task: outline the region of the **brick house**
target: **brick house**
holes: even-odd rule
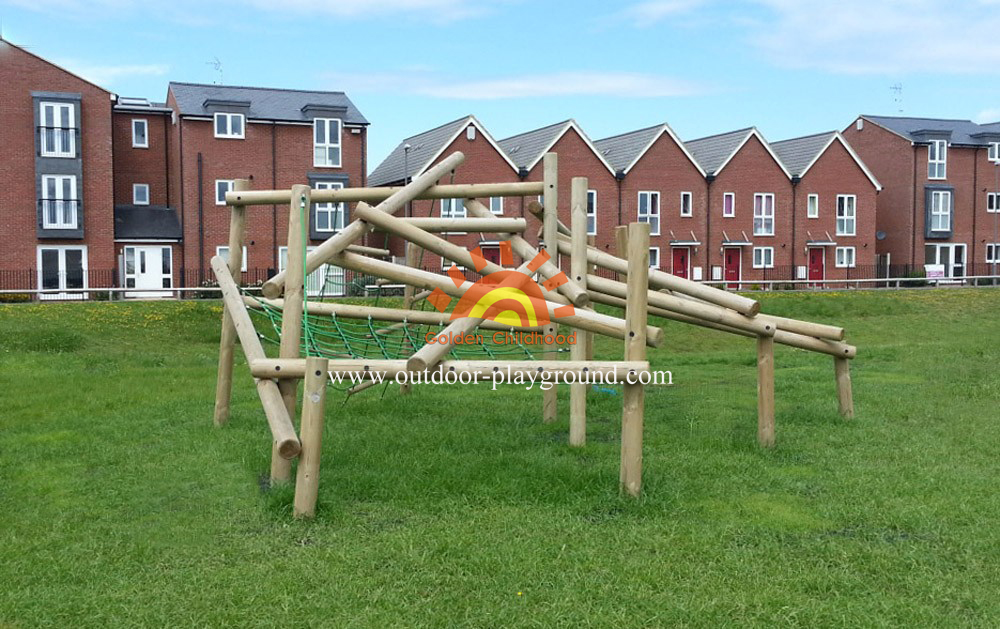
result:
[[[617,213],[612,224],[603,226],[607,234],[614,225],[624,225],[634,221],[650,222],[651,227],[650,250],[650,266],[667,270],[681,277],[698,280],[704,279],[704,267],[708,259],[706,243],[707,191],[705,172],[667,123],[594,141],[594,144],[614,169],[619,188]]]
[[[495,183],[520,181],[518,169],[476,117],[470,115],[406,138],[373,170],[368,181],[373,186],[404,185],[456,151],[461,151],[466,157],[465,162],[453,174],[439,179],[438,184]],[[444,217],[466,217],[463,199],[440,200],[417,200],[410,203],[400,212],[399,216]],[[449,233],[441,236],[470,250],[479,246],[487,258],[499,263],[499,244],[480,233]],[[524,212],[523,200],[513,198],[479,199],[498,216],[522,216]],[[403,243],[398,239],[391,239],[382,234],[374,234],[371,239],[375,247],[387,247],[397,256],[404,256]],[[424,252],[420,267],[434,272],[451,267],[451,262],[442,260],[439,256]]]
[[[366,151],[368,122],[344,93],[226,86],[170,82],[166,102],[176,119],[170,138],[170,199],[177,204],[183,243],[176,265],[184,272],[184,284],[193,286],[211,277],[208,262],[213,255],[226,252],[230,219],[223,200],[234,179],[251,179],[253,189],[284,189],[298,183],[308,183],[315,189],[366,185],[367,158]],[[272,271],[283,269],[287,260],[287,207],[257,206],[248,209],[245,262],[248,282],[261,281]],[[349,222],[349,208],[342,204],[313,204],[308,215],[308,246],[316,246]],[[341,294],[345,291],[343,271],[332,267],[323,267],[310,275],[307,282],[310,293]]]
[[[112,114],[113,94],[19,47],[0,39],[0,144],[3,148],[3,181],[0,196],[0,286],[14,288],[38,287],[55,291],[49,297],[84,297],[81,293],[72,294],[57,292],[111,284],[114,261],[112,230],[113,221]]]
[[[792,263],[795,267],[795,279],[822,280],[876,276],[876,202],[881,185],[839,133],[832,131],[772,143],[772,148],[792,175]]]
[[[707,188],[706,231],[708,235],[705,264],[710,267],[709,280],[726,281],[728,286],[737,287],[742,282],[758,280],[791,279],[795,258],[792,243],[792,199],[791,174],[756,128],[748,128],[689,141],[684,144],[706,174]]]
[[[965,120],[861,115],[842,133],[885,187],[877,199],[877,250],[893,276],[899,276],[928,264],[943,265],[945,277],[961,277],[971,274],[990,274],[995,271],[1000,245],[1000,123],[981,125]]]

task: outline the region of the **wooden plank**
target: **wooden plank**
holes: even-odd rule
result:
[[[646,357],[646,339],[647,305],[645,289],[648,285],[650,228],[648,223],[630,223],[627,232],[628,269],[626,305],[626,318],[628,334],[625,340],[624,357],[626,361],[644,361]],[[622,491],[634,497],[641,493],[643,432],[644,428],[644,385],[626,383],[623,387],[622,438],[621,451],[620,484]]]
[[[218,371],[214,412],[214,424],[219,427],[229,421],[230,409],[236,330],[230,313],[224,302],[223,309]],[[246,208],[241,206],[232,206],[230,210],[229,253],[228,268],[238,287],[242,266],[242,253],[246,227]],[[246,179],[237,179],[233,185],[235,191],[244,191],[249,189],[250,181]]]
[[[301,442],[302,446],[297,473],[293,507],[295,517],[306,518],[314,518],[318,493],[327,378],[328,359],[319,357],[308,357],[305,362],[306,366],[301,424]]]

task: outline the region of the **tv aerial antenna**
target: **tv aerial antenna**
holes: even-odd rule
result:
[[[893,100],[897,109],[897,113],[902,114],[903,112],[903,85],[897,82],[888,88],[893,92]]]
[[[220,59],[216,56],[212,61],[206,62],[205,61],[206,65],[212,66],[215,71],[218,72],[218,79],[217,84],[221,86],[224,82],[223,65]]]

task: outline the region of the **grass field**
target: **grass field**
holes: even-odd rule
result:
[[[667,626],[999,626],[1000,608],[1000,290],[952,290],[768,295],[761,298],[768,312],[844,325],[860,356],[852,363],[857,421],[838,419],[831,358],[777,348],[777,448],[765,452],[756,447],[755,352],[752,341],[668,322],[664,347],[650,353],[654,368],[672,370],[675,386],[647,391],[644,494],[638,501],[619,497],[617,486],[621,393],[591,393],[588,445],[579,451],[566,446],[568,391],[562,391],[559,424],[542,425],[538,390],[423,386],[404,401],[394,389],[328,400],[319,509],[315,521],[293,521],[289,488],[264,490],[269,453],[267,428],[246,367],[238,364],[232,423],[220,430],[211,426],[220,308],[218,302],[106,303],[0,306],[0,627],[169,626]],[[597,357],[620,358],[621,343],[601,342]]]

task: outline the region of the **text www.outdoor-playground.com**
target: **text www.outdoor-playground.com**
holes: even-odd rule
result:
[[[673,384],[672,371],[635,371],[624,368],[621,379],[615,366],[610,372],[595,371],[579,374],[574,371],[512,371],[509,367],[505,370],[501,368],[486,375],[468,371],[428,370],[413,372],[401,371],[390,377],[385,371],[353,372],[329,372],[330,382],[335,385],[359,385],[369,380],[377,384],[388,382],[399,384],[466,384],[491,383],[494,392],[500,384],[522,385],[529,391],[537,384],[541,390],[547,390],[558,384],[578,384],[597,385],[614,384],[623,379],[628,384],[656,385],[669,386]]]

